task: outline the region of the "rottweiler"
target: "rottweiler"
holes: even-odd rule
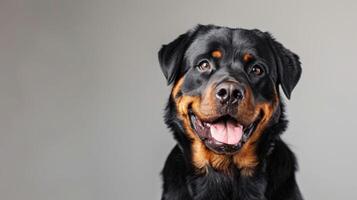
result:
[[[162,171],[163,185],[162,200],[226,200],[231,199],[238,200],[301,200],[302,196],[296,181],[295,174],[297,167],[296,159],[293,153],[282,139],[281,134],[286,130],[288,122],[284,114],[284,106],[280,89],[289,100],[293,90],[300,78],[302,70],[298,56],[280,43],[269,33],[254,29],[231,28],[212,25],[199,25],[180,35],[172,42],[162,46],[158,53],[159,63],[169,85],[173,85],[165,111],[165,122],[172,132],[177,143],[169,155]]]

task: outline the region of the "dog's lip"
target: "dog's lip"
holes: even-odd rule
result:
[[[211,125],[219,120],[224,120],[224,118],[228,118],[230,120],[235,120],[238,124],[238,121],[228,115],[219,116],[212,119],[208,121],[203,121],[198,118],[190,108],[189,112],[189,116],[191,125],[191,127],[195,133],[208,148],[216,153],[221,154],[233,154],[237,153],[240,149],[248,140],[254,131],[256,127],[260,120],[260,118],[257,119],[252,123],[246,126],[243,126],[243,133],[242,137],[238,143],[236,144],[228,144],[220,142],[215,139],[211,136],[210,127]]]

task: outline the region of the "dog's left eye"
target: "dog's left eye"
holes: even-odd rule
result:
[[[250,73],[255,74],[253,75],[259,76],[263,74],[264,72],[263,67],[259,65],[256,65],[252,66],[252,67],[250,71]]]
[[[198,70],[201,72],[203,72],[210,71],[212,67],[211,67],[210,63],[206,60],[204,60],[200,62],[199,63],[197,66]]]

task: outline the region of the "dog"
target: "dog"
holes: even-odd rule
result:
[[[301,200],[302,196],[295,178],[297,167],[296,159],[293,153],[281,138],[281,134],[286,130],[288,121],[284,115],[284,106],[279,87],[289,100],[302,72],[301,64],[297,55],[286,48],[268,33],[255,29],[230,28],[212,25],[197,25],[168,44],[162,46],[158,53],[159,62],[163,73],[166,78],[168,85],[173,85],[165,111],[165,121],[168,127],[172,132],[177,143],[169,155],[162,170],[163,186],[162,200],[219,200],[223,199],[246,200]]]

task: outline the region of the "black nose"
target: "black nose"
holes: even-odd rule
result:
[[[216,86],[216,97],[219,101],[219,102],[223,104],[228,103],[233,104],[237,103],[244,98],[244,91],[243,89],[238,83],[234,82],[223,82]]]

